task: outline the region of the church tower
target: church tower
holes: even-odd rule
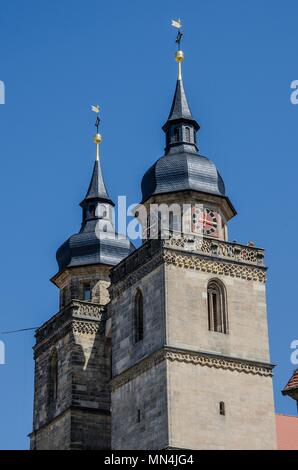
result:
[[[109,449],[111,440],[110,410],[111,338],[105,334],[107,321],[107,305],[109,301],[110,269],[135,249],[127,239],[116,234],[113,219],[113,202],[108,195],[103,179],[99,156],[99,145],[102,137],[98,132],[99,117],[97,119],[97,133],[94,139],[96,147],[96,156],[91,181],[86,195],[81,203],[82,213],[82,224],[79,233],[71,236],[57,251],[59,271],[51,280],[60,290],[60,311],[36,331],[36,343],[34,347],[35,367],[35,383],[33,431],[30,435],[30,449]]]
[[[183,84],[181,67],[184,56],[179,46],[175,57],[178,63],[178,78],[170,114],[163,127],[166,137],[165,153],[145,174],[142,181],[142,205],[148,210],[143,245],[112,269],[111,302],[109,306],[112,327],[112,449],[275,449],[276,445],[272,377],[272,366],[270,362],[266,312],[264,251],[250,243],[246,245],[228,241],[228,221],[237,214],[226,193],[223,181],[214,163],[199,153],[197,138],[198,124],[190,111]],[[149,208],[155,204],[180,208],[180,215],[170,209],[168,236],[164,236],[164,214],[151,215]]]

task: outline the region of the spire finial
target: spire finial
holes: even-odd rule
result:
[[[99,144],[101,143],[102,139],[101,133],[100,135],[99,133],[99,129],[100,119],[98,115],[100,110],[99,105],[93,105],[91,110],[97,114],[95,125],[97,131],[94,137],[94,142],[96,145],[96,161],[99,161]]]
[[[177,51],[175,55],[175,59],[178,63],[178,80],[182,80],[182,70],[181,64],[184,59],[184,54],[180,47],[182,36],[183,38],[183,34],[181,31],[182,23],[180,19],[176,20],[172,20],[172,26],[179,30],[178,31],[176,39],[177,47]]]

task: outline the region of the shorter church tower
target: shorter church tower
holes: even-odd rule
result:
[[[71,236],[57,251],[59,271],[51,280],[60,290],[60,311],[36,331],[36,343],[34,347],[35,370],[34,418],[30,442],[31,449],[109,449],[111,444],[110,419],[111,338],[105,334],[107,318],[107,303],[109,302],[110,268],[117,264],[135,248],[125,237],[119,237],[115,232],[113,218],[113,202],[108,195],[104,182],[99,157],[99,146],[101,139],[98,129],[94,139],[96,146],[96,156],[91,181],[86,195],[81,203],[82,211],[82,225],[79,233]]]

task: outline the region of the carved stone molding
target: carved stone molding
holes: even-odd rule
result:
[[[106,306],[93,303],[76,300],[71,301],[71,302],[36,331],[36,344],[34,347],[35,357],[50,347],[63,337],[70,333],[91,334],[96,334],[98,331],[104,333],[107,313],[106,310]]]
[[[272,377],[272,370],[274,366],[270,364],[252,361],[236,358],[230,358],[206,353],[190,351],[178,350],[174,348],[165,348],[152,354],[151,355],[112,379],[112,389],[113,391],[129,382],[148,370],[166,360],[173,362],[180,362],[226,370],[235,371],[242,373],[257,375],[267,377]]]
[[[162,249],[154,255],[152,259],[131,273],[123,276],[123,279],[110,286],[109,290],[111,299],[115,299],[127,289],[137,282],[161,264],[172,265],[187,269],[193,269],[218,275],[224,275],[241,278],[241,279],[258,281],[262,283],[266,283],[266,268],[259,266],[248,265],[243,263],[211,259],[198,254],[186,253],[182,253],[175,249]]]
[[[96,334],[100,329],[100,325],[98,323],[94,323],[79,321],[74,321],[72,325],[73,327],[73,332],[76,333],[88,335]]]
[[[250,266],[238,263],[219,261],[208,259],[195,255],[181,254],[175,251],[166,250],[163,256],[164,262],[169,265],[172,264],[187,269],[194,269],[219,275],[227,275],[233,277],[237,277],[248,280],[254,280],[262,283],[266,283],[266,270],[263,268]]]

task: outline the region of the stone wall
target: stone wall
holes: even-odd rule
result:
[[[112,375],[115,376],[120,373],[165,344],[164,303],[164,266],[160,266],[140,279],[130,287],[123,291],[122,295],[113,299],[109,306],[109,310],[112,321]],[[134,298],[139,288],[142,292],[144,301],[144,339],[138,343],[134,344],[133,331]]]
[[[105,337],[106,307],[89,302],[73,301],[38,330],[36,334],[37,342],[35,348],[35,389],[33,434],[31,432],[31,448],[42,449],[110,449],[110,389],[111,367],[111,348],[110,339]],[[53,350],[57,351],[58,365],[58,378],[57,399],[49,401],[49,367],[51,355]]]
[[[129,449],[165,449],[168,445],[168,434],[167,381],[166,363],[163,362],[152,367],[144,373],[141,373],[130,381],[114,389],[112,396],[112,449],[118,450]]]
[[[235,357],[264,362],[270,362],[267,324],[265,286],[262,282],[204,272],[198,270],[188,269],[170,264],[166,266],[166,292],[167,344],[176,347],[213,352],[227,356]],[[207,284],[212,279],[219,279],[225,287],[227,304],[228,334],[224,334],[208,330]]]
[[[276,449],[276,443],[272,380],[270,376],[235,371],[212,367],[197,365],[180,361],[170,361],[168,368],[169,372],[168,377],[169,421],[169,435],[170,447],[188,449]],[[225,416],[219,414],[219,401],[225,402]]]

